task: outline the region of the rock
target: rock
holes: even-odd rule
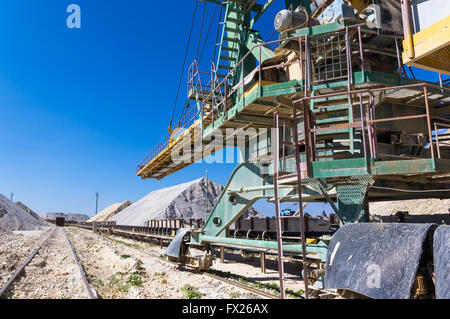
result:
[[[23,203],[19,201],[20,202],[16,202],[17,207],[18,206],[35,218],[42,221],[43,222],[45,222],[45,220],[40,216],[24,204]]]
[[[145,297],[138,288],[133,286],[129,289],[128,293],[131,299],[145,299]]]
[[[0,194],[0,229],[4,229],[8,231],[25,231],[41,229],[44,227],[49,226],[44,222],[36,218],[20,207],[15,203]]]
[[[106,208],[96,215],[88,220],[86,221],[89,222],[103,222],[107,221],[128,207],[133,204],[129,201],[125,201],[125,202],[113,204],[110,206]]]
[[[147,226],[148,220],[180,219],[186,220],[193,219],[206,219],[206,208],[212,209],[222,193],[224,189],[224,187],[209,180],[207,185],[205,177],[198,180],[183,184],[159,190],[153,192],[114,216],[108,221],[115,221],[118,225]],[[262,215],[252,208],[251,208],[244,214],[244,218],[251,217],[262,217]]]

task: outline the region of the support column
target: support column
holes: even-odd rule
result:
[[[261,272],[264,274],[266,274],[267,270],[266,272],[266,255],[265,251],[261,251],[260,257],[261,259]]]
[[[220,248],[220,260],[223,265],[225,263],[224,252],[224,248],[222,245]]]

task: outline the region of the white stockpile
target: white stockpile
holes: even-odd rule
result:
[[[182,219],[186,220],[193,219],[205,219],[206,215],[206,205],[211,210],[221,194],[224,188],[220,185],[209,180],[208,193],[208,198],[206,201],[206,179],[202,178],[194,181],[171,187],[155,191],[140,200],[122,211],[108,221],[115,221],[118,225],[141,226],[147,226],[147,222],[151,220],[170,219]],[[259,216],[258,212],[251,208],[244,216]]]
[[[107,221],[114,216],[131,205],[133,204],[129,201],[125,201],[125,202],[113,204],[103,210],[99,213],[88,220],[87,222],[103,222]]]
[[[419,200],[389,201],[383,202],[378,202],[370,203],[370,213],[373,215],[384,216],[388,216],[393,215],[400,211],[407,211],[411,215],[423,215],[444,214],[448,214],[450,211],[450,200],[448,199],[443,200],[437,199],[421,199]]]
[[[36,230],[40,229],[44,227],[48,227],[48,224],[34,217],[16,204],[0,194],[0,229],[10,231],[16,231],[18,230],[23,231]]]

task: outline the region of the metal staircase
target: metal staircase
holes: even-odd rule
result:
[[[222,29],[220,42],[216,44],[219,48],[216,66],[217,66],[217,72],[215,81],[222,81],[235,66],[239,59],[239,47],[241,40],[240,40],[245,18],[246,8],[244,1],[234,2],[236,1],[228,1],[227,4],[224,19],[220,24],[222,25]],[[228,79],[232,81],[232,78]]]
[[[228,0],[221,4],[226,5],[226,9],[223,21],[221,22],[222,28],[220,42],[216,44],[219,47],[216,66],[217,66],[217,77],[214,81],[221,81],[226,77],[229,72],[235,68],[240,58],[243,32],[246,26],[251,25],[251,12],[255,12],[259,14],[269,6],[266,5],[257,4],[257,0]],[[229,82],[232,82],[234,75],[230,74],[228,77]]]

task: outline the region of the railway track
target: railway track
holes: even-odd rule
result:
[[[228,284],[239,288],[253,293],[269,299],[281,299],[277,296],[269,293],[241,283],[212,274],[207,272],[198,272],[216,280],[221,281]],[[155,258],[160,259],[159,255],[155,253],[151,253],[128,246],[127,247],[131,250],[140,253],[142,253]],[[164,262],[178,266],[179,264],[168,260],[164,260]],[[113,242],[117,242],[106,236],[103,237]],[[121,243],[124,245],[126,244]]]
[[[37,255],[43,259],[39,264],[43,267],[52,262],[61,262],[55,260],[53,261],[49,260],[52,256],[50,252],[54,253],[58,251],[54,248],[61,248],[63,243],[60,241],[65,241],[71,253],[67,253],[64,257],[60,256],[61,260],[65,261],[67,256],[71,256],[79,274],[71,274],[75,276],[79,275],[81,277],[83,290],[85,290],[84,294],[90,299],[96,299],[96,296],[89,284],[86,278],[86,276],[80,264],[76,253],[64,229],[60,228],[54,228],[51,232],[39,246],[14,273],[7,282],[0,290],[0,298],[5,298],[5,295],[19,289],[17,286],[25,287],[33,281],[33,277],[30,279],[27,278],[29,274],[23,275],[27,267],[36,262]],[[66,280],[69,280],[69,273],[65,273],[65,269],[60,269],[62,276],[66,275]],[[56,265],[56,269],[62,267],[62,265]],[[49,269],[50,272],[55,269]],[[30,273],[34,272],[30,269]],[[40,273],[36,276],[39,277]]]
[[[262,296],[271,299],[279,299],[281,298],[277,296],[263,291],[237,282],[214,275],[210,273],[204,273],[204,275],[205,275],[212,278],[226,283],[240,288],[251,292]]]

